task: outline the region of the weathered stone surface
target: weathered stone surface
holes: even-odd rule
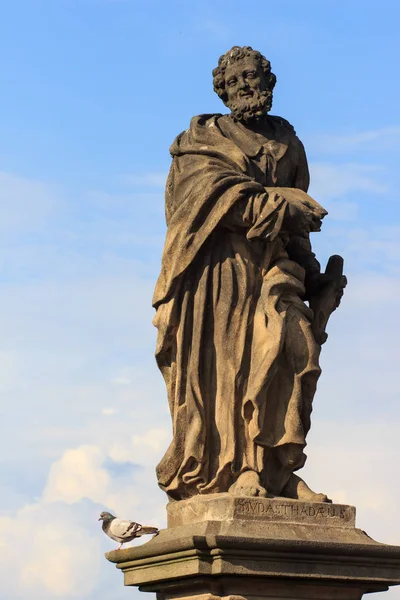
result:
[[[309,175],[305,151],[292,126],[283,118],[269,115],[275,81],[269,61],[249,47],[234,47],[221,58],[214,72],[214,89],[232,113],[193,117],[189,128],[178,136],[171,147],[172,163],[166,187],[167,232],[160,276],[154,293],[155,320],[158,331],[156,357],[167,387],[173,425],[173,441],[157,468],[158,482],[172,500],[180,500],[199,495],[229,492],[236,496],[279,496],[313,502],[327,502],[327,495],[315,493],[294,473],[306,463],[304,451],[317,381],[320,374],[319,357],[329,316],[337,308],[346,283],[341,256],[330,257],[325,274],[311,249],[310,232],[319,232],[326,210],[308,195]]]
[[[315,525],[322,527],[342,527],[355,528],[355,508],[350,506],[325,503],[310,503],[281,498],[273,499],[236,497],[229,494],[215,494],[204,496],[197,496],[184,501],[176,502],[170,502],[167,506],[168,526],[172,527],[205,521],[257,520],[257,527],[263,529],[270,527],[271,522],[280,523],[291,523]]]
[[[221,577],[216,581],[198,579],[192,582],[184,581],[180,584],[168,584],[164,587],[162,592],[157,594],[158,600],[187,600],[277,600],[281,599],[292,600],[359,600],[366,591],[364,584],[326,584],[322,582],[311,583],[302,581],[273,580],[269,579],[259,580],[255,578],[240,580],[236,578]],[[387,587],[377,584],[369,587],[367,591],[385,591]],[[156,588],[152,589],[150,585],[142,591],[156,591]]]

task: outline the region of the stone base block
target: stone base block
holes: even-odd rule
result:
[[[355,526],[355,508],[342,505],[307,503],[285,499],[237,498],[226,493],[212,496],[196,497],[186,501],[170,503],[167,507],[169,527],[145,545],[107,553],[105,557],[123,571],[125,585],[139,586],[142,591],[157,592],[160,600],[218,600],[222,598],[255,600],[284,598],[288,600],[312,599],[323,600],[351,600],[361,598],[364,593],[387,590],[388,586],[400,584],[400,547],[379,544]]]
[[[277,525],[277,533],[281,530],[283,534],[288,535],[284,524],[291,523],[301,526],[310,525],[317,526],[321,531],[326,527],[346,528],[350,531],[355,529],[355,520],[356,512],[354,507],[345,505],[322,503],[301,502],[284,498],[276,498],[272,499],[260,498],[235,497],[230,494],[214,494],[205,496],[199,496],[178,502],[170,502],[167,506],[168,528],[209,521],[215,521],[233,525],[244,521],[250,529],[255,525],[254,531],[256,536],[271,537],[271,527]]]
[[[284,579],[279,580],[266,578],[262,579],[251,578],[246,580],[235,578],[222,577],[215,580],[198,579],[190,580],[184,580],[176,584],[170,583],[165,585],[160,592],[160,585],[139,587],[141,591],[157,592],[157,600],[360,600],[365,592],[387,591],[388,587],[379,585],[366,589],[362,584],[352,583],[344,584],[340,583],[308,582]]]

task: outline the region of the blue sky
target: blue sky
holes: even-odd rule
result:
[[[322,232],[312,240],[322,264],[332,252],[344,255],[349,284],[342,306],[329,323],[329,339],[322,356],[323,373],[317,393],[304,475],[311,484],[336,500],[357,505],[359,526],[381,541],[400,544],[400,526],[394,519],[400,487],[396,477],[400,417],[398,371],[400,243],[400,200],[397,181],[400,152],[399,83],[398,71],[400,6],[394,0],[377,3],[367,0],[279,0],[255,3],[185,0],[2,0],[0,4],[0,413],[5,428],[0,443],[0,578],[5,579],[3,599],[125,599],[137,593],[123,588],[121,575],[106,563],[102,553],[114,545],[98,530],[97,513],[108,508],[127,518],[163,526],[165,497],[157,488],[153,469],[169,443],[170,423],[164,386],[153,359],[155,339],[151,298],[159,268],[165,230],[163,188],[170,161],[168,147],[194,114],[226,111],[212,89],[211,73],[220,55],[233,45],[250,45],[267,55],[278,78],[272,112],[291,121],[306,146],[311,172],[311,194],[330,211]],[[385,598],[400,599],[399,591],[392,589]]]

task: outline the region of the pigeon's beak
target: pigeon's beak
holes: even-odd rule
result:
[[[102,519],[102,517],[99,517],[98,521],[101,521]]]

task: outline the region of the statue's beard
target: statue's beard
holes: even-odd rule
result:
[[[236,121],[247,123],[255,120],[259,120],[266,116],[272,106],[272,90],[258,92],[253,90],[254,94],[251,98],[239,98],[235,101],[231,101],[228,105],[231,111],[232,118]]]

